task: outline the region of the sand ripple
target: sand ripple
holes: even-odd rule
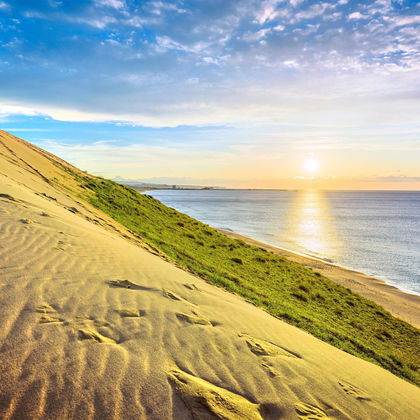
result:
[[[113,225],[105,216],[72,198],[46,181],[51,177],[64,178],[47,155],[22,143],[15,143],[14,155],[0,144],[0,418],[5,420],[42,419],[255,419],[411,419],[420,418],[420,390],[380,368],[346,354],[277,319],[236,297],[205,283],[123,238],[117,224]],[[102,226],[104,219],[111,227]]]

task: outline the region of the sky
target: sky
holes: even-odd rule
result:
[[[0,128],[27,140],[94,174],[110,178],[117,177],[183,184],[215,185],[240,188],[412,189],[420,189],[420,2],[399,0],[354,1],[346,0],[317,2],[306,0],[198,0],[194,1],[70,0],[0,0]],[[308,161],[316,162],[316,170],[308,170]]]

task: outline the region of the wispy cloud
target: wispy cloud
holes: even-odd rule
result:
[[[350,13],[348,17],[350,21],[351,20],[367,19],[370,17],[366,15],[362,15],[359,11]]]
[[[285,26],[281,25],[277,25],[275,26],[262,29],[261,29],[255,32],[248,32],[244,34],[242,39],[248,42],[258,41],[262,39],[266,38],[266,36],[276,32],[280,32],[284,30]]]
[[[9,127],[5,127],[1,129],[7,132],[15,133],[24,132],[22,133],[31,132],[46,132],[50,131],[50,129],[44,128],[19,128]]]
[[[167,12],[188,13],[188,11],[187,10],[176,5],[175,3],[159,1],[152,1],[147,4],[151,6],[151,12],[154,14],[160,15],[163,13]]]
[[[255,15],[256,20],[259,24],[263,24],[271,21],[275,19],[278,14],[277,9],[280,4],[283,3],[283,0],[265,0],[260,3]]]
[[[299,20],[308,19],[312,19],[317,17],[323,14],[329,9],[333,8],[333,5],[330,3],[325,2],[321,3],[318,3],[313,5],[306,9],[301,11],[296,14],[296,19]]]
[[[102,6],[108,7],[116,9],[122,9],[126,7],[125,1],[123,0],[94,0],[97,5]]]
[[[386,19],[386,21],[389,21],[395,25],[396,27],[410,25],[415,25],[420,24],[420,15],[415,15],[417,16],[403,16]]]

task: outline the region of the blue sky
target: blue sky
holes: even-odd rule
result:
[[[301,0],[231,1],[147,1],[113,0],[69,1],[39,0],[35,2],[0,0],[0,127],[37,144],[91,172],[111,177],[118,175],[133,178],[169,178],[239,186],[292,186],[305,177],[302,164],[309,155],[320,161],[319,180],[338,187],[338,180],[348,183],[386,182],[420,188],[420,7],[418,1],[333,1],[317,2]]]

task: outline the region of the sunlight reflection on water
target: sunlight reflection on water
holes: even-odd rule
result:
[[[420,192],[388,191],[312,191],[236,190],[161,190],[152,192],[152,195],[173,207],[215,227],[231,230],[276,246],[307,254],[375,276],[405,289],[420,293]]]
[[[307,252],[321,257],[328,255],[336,258],[340,256],[340,245],[334,228],[333,217],[330,213],[328,201],[322,191],[309,190],[298,192],[292,204],[286,231],[285,236],[289,238],[294,237],[295,241]]]

